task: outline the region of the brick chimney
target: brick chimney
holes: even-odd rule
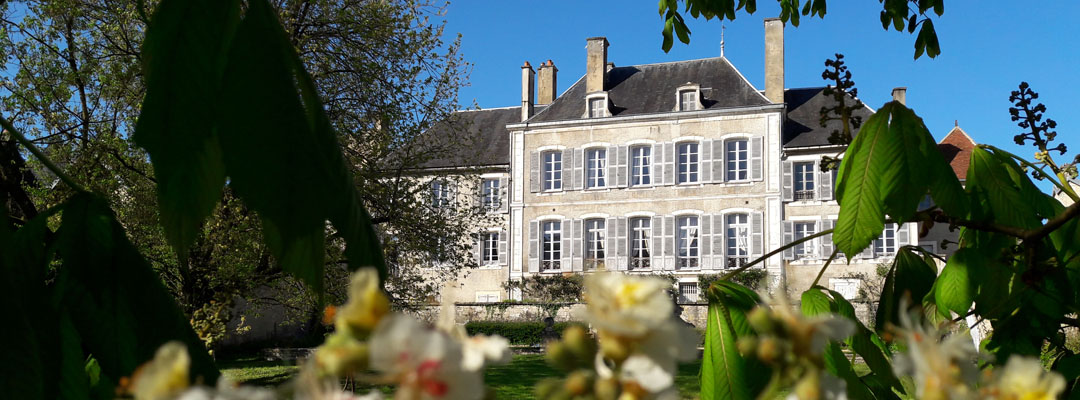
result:
[[[768,18],[764,20],[765,32],[765,95],[772,103],[783,103],[785,86],[784,77],[784,23],[778,18]]]
[[[606,90],[606,83],[607,49],[609,44],[605,37],[593,37],[587,39],[587,48],[586,93],[592,93]]]
[[[906,106],[906,93],[907,87],[897,87],[892,90],[892,94],[893,100],[898,102]]]
[[[522,67],[522,89],[521,120],[525,121],[533,115],[534,92],[534,71],[529,62],[527,60]]]
[[[545,105],[553,102],[557,95],[557,69],[552,60],[549,59],[539,67],[539,91],[536,105]]]

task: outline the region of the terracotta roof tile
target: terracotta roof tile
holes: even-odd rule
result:
[[[971,154],[972,150],[976,147],[976,143],[960,128],[956,126],[938,143],[938,147],[958,178],[962,180],[966,180],[966,175],[969,167]]]

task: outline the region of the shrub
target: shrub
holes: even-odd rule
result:
[[[510,322],[488,321],[475,321],[464,324],[469,335],[475,335],[479,334],[490,335],[499,335],[508,339],[512,345],[537,345],[545,343],[544,332],[545,324],[542,322]],[[569,326],[574,324],[581,325],[581,322],[558,322],[553,325],[553,330],[555,335],[554,339],[558,339],[563,331]]]
[[[767,271],[759,268],[752,268],[735,274],[731,279],[732,282],[737,283],[755,291],[763,287],[763,284],[767,276]],[[710,285],[714,282],[720,279],[721,275],[717,274],[711,274],[707,275],[699,275],[699,288],[702,294],[706,293]]]
[[[531,302],[578,302],[582,300],[583,278],[581,274],[568,275],[570,276],[556,275],[546,276],[542,275],[527,277],[520,281],[504,282],[504,287],[508,289],[520,289],[525,300]]]

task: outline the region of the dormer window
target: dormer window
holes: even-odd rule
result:
[[[610,116],[608,108],[608,101],[606,93],[602,92],[600,92],[590,95],[586,98],[587,104],[587,118],[601,118]]]
[[[693,111],[701,109],[700,102],[700,89],[699,85],[687,83],[686,85],[682,86],[677,89],[677,96],[676,100],[677,104],[677,111]]]

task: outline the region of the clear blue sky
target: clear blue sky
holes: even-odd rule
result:
[[[934,19],[943,52],[936,58],[913,59],[914,35],[882,29],[878,17],[880,2],[869,0],[832,0],[826,19],[803,18],[799,27],[786,27],[786,85],[791,88],[824,85],[821,75],[824,60],[839,52],[844,54],[863,101],[875,109],[890,100],[892,87],[907,86],[907,102],[923,119],[939,141],[952,127],[954,120],[978,142],[992,144],[1031,158],[1031,147],[1021,148],[1011,142],[1019,128],[1008,117],[1008,95],[1022,81],[1029,82],[1049,109],[1046,116],[1058,121],[1058,140],[1069,146],[1069,160],[1080,150],[1080,113],[1080,25],[1071,19],[1080,14],[1080,1],[1030,1],[947,1],[944,17]],[[585,74],[585,38],[605,35],[610,43],[608,60],[619,66],[693,59],[719,56],[720,21],[687,20],[693,33],[689,46],[677,41],[669,54],[660,50],[662,22],[655,1],[498,1],[458,0],[449,6],[446,17],[448,34],[462,33],[462,54],[473,66],[470,86],[460,91],[461,104],[470,105],[474,100],[482,109],[520,104],[520,67],[527,59],[534,67],[551,58],[559,69],[559,93]],[[763,89],[763,18],[777,16],[779,7],[775,0],[759,0],[756,14],[739,13],[735,22],[726,22],[726,57],[759,89]]]

